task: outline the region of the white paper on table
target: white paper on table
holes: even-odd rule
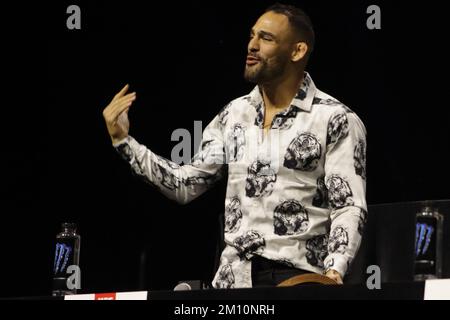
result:
[[[431,280],[425,280],[424,300],[450,300],[450,279],[435,279]]]

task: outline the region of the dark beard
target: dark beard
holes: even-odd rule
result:
[[[258,65],[248,67],[246,65],[244,72],[244,79],[252,83],[261,84],[269,82],[282,75],[284,71],[286,65],[286,61],[280,61],[279,59],[273,64],[269,66],[266,60],[261,59]]]

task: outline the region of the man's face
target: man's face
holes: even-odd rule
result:
[[[288,19],[285,15],[279,14],[272,12],[267,12],[261,16],[253,27],[250,34],[250,40],[248,46],[248,53],[244,76],[246,80],[259,84],[267,83],[283,76],[285,72],[286,68],[290,61],[294,43],[294,37]]]

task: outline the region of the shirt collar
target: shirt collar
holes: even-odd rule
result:
[[[298,92],[292,101],[290,107],[294,106],[304,111],[309,112],[311,108],[314,97],[316,92],[316,88],[314,82],[308,72],[304,72],[304,78]],[[250,93],[247,97],[250,104],[257,108],[258,108],[262,105],[263,101],[262,93],[258,84]]]

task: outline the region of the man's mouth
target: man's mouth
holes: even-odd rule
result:
[[[247,57],[246,64],[250,66],[259,63],[260,59],[256,57],[249,55]]]

